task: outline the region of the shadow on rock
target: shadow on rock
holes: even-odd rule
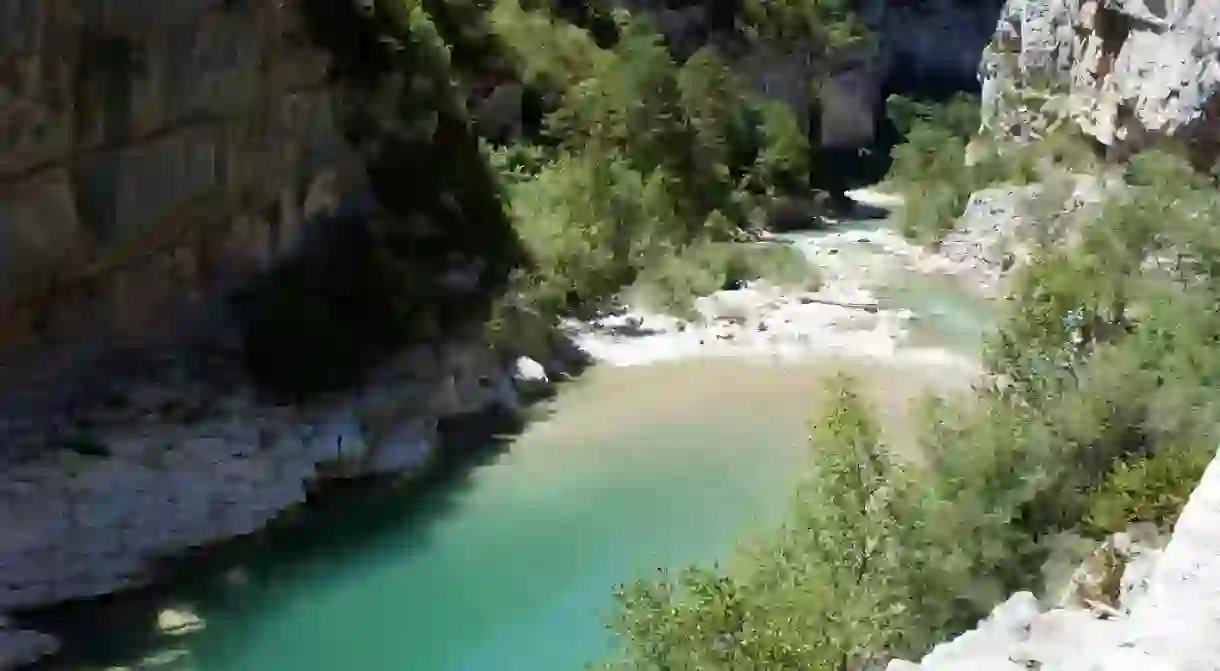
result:
[[[545,404],[536,404],[519,413],[499,409],[440,420],[441,446],[431,464],[412,475],[331,482],[313,492],[306,504],[285,514],[262,533],[221,543],[186,556],[163,562],[156,586],[22,614],[17,623],[56,636],[64,643],[59,655],[30,668],[42,671],[65,671],[114,665],[135,665],[163,658],[171,664],[186,662],[191,634],[232,615],[235,610],[264,608],[270,603],[287,603],[295,587],[284,585],[283,576],[328,573],[331,564],[344,563],[345,569],[378,555],[377,546],[390,542],[405,552],[417,552],[429,545],[435,525],[451,514],[462,493],[470,489],[473,473],[497,460],[531,421],[550,414]],[[197,619],[200,626],[167,631],[167,620]],[[248,631],[236,632],[240,637],[257,636],[257,623]],[[226,628],[227,639],[236,633]]]

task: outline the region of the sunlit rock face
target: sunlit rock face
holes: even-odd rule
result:
[[[997,134],[1035,137],[1057,124],[1068,120],[1099,141],[1126,153],[1158,140],[1174,136],[1202,151],[1214,146],[1220,127],[1216,120],[1220,90],[1220,4],[1206,0],[1009,0],[984,57],[984,127]]]
[[[1062,670],[1157,669],[1188,671],[1215,669],[1220,655],[1220,603],[1216,598],[1220,583],[1220,458],[1210,465],[1179,518],[1169,544],[1161,551],[1155,537],[1134,525],[1128,532],[1113,535],[1079,568],[1059,603],[1040,604],[1032,594],[1021,591],[999,606],[978,627],[936,647],[918,663],[891,661],[887,671],[946,671],[953,670],[1006,671],[1033,668]]]

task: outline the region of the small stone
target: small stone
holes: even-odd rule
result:
[[[229,587],[238,588],[246,587],[250,581],[250,577],[248,571],[241,567],[236,567],[225,572],[222,577],[223,582]]]
[[[180,636],[202,630],[206,626],[202,618],[187,610],[167,608],[159,612],[157,618],[157,628],[163,635]]]

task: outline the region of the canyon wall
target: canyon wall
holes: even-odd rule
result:
[[[247,277],[295,253],[311,223],[363,198],[364,169],[335,122],[327,55],[312,46],[296,2],[254,0],[8,0],[0,8],[0,404],[34,399],[74,365],[88,369],[91,354],[111,346],[171,342],[209,317],[208,307]],[[0,417],[27,414],[28,406],[0,406]]]
[[[1220,137],[1220,4],[1209,0],[1008,0],[994,37],[984,53],[984,133],[1035,139],[1068,120],[1122,156],[1168,138],[1176,138],[1211,165]]]

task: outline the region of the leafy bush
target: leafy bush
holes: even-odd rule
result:
[[[1155,455],[1120,462],[1104,481],[1089,493],[1087,524],[1093,533],[1101,535],[1124,530],[1130,522],[1151,521],[1164,528],[1172,526],[1215,453],[1211,446],[1189,445],[1163,448]]]
[[[1037,144],[995,147],[972,137],[978,124],[977,99],[960,94],[946,103],[928,103],[892,95],[887,101],[889,116],[907,139],[891,151],[893,162],[886,180],[901,191],[907,203],[900,216],[900,229],[906,236],[927,244],[937,243],[954,226],[973,192],[998,184],[1020,185],[1039,181],[1045,170],[1065,170],[1073,172],[1095,172],[1100,164],[1096,149],[1081,133],[1064,127],[1050,133]]]
[[[963,139],[970,139],[976,132],[980,126],[978,97],[964,93],[958,93],[947,101],[939,102],[929,102],[898,95],[890,95],[886,101],[887,115],[899,133],[906,136],[921,127],[934,127],[942,129],[951,136]]]
[[[623,645],[623,655],[610,666],[627,669],[811,669],[854,668],[883,648],[907,649],[914,639],[924,644],[920,634],[907,627],[913,575],[900,549],[903,538],[900,474],[883,449],[870,411],[845,379],[833,385],[825,418],[815,425],[812,443],[818,450],[807,478],[794,497],[788,520],[775,534],[744,550],[739,564],[728,574],[691,567],[675,576],[663,572],[656,580],[642,580],[620,589],[614,627]]]
[[[549,147],[539,145],[516,143],[499,147],[490,147],[485,144],[484,149],[489,163],[499,177],[501,184],[508,186],[518,184],[537,177],[545,166],[556,157],[554,151]]]
[[[514,222],[534,262],[515,284],[527,301],[547,314],[596,306],[628,283],[661,307],[686,311],[695,294],[709,293],[736,281],[764,276],[807,282],[809,271],[793,251],[724,245],[760,208],[759,198],[804,190],[808,175],[808,143],[791,110],[781,104],[755,104],[714,49],[702,49],[678,67],[656,34],[625,18],[615,46],[583,61],[589,65],[582,77],[566,82],[561,104],[547,119],[547,133],[559,146],[559,152],[542,145],[519,145],[489,150],[489,157],[507,186]],[[515,14],[519,9],[500,9],[505,32],[538,22]]]
[[[800,192],[808,188],[810,164],[810,151],[809,144],[794,112],[787,106],[771,102],[759,104],[759,130],[762,142],[755,164],[747,177],[747,184],[753,191],[773,196]]]
[[[613,154],[597,156],[590,154],[565,155],[543,168],[536,178],[510,187],[511,210],[519,232],[532,256],[528,284],[532,300],[547,314],[554,314],[607,298],[632,280],[649,259],[680,242],[675,232],[681,230],[673,203],[665,189],[665,176],[658,171],[647,177],[629,167],[626,161]]]

